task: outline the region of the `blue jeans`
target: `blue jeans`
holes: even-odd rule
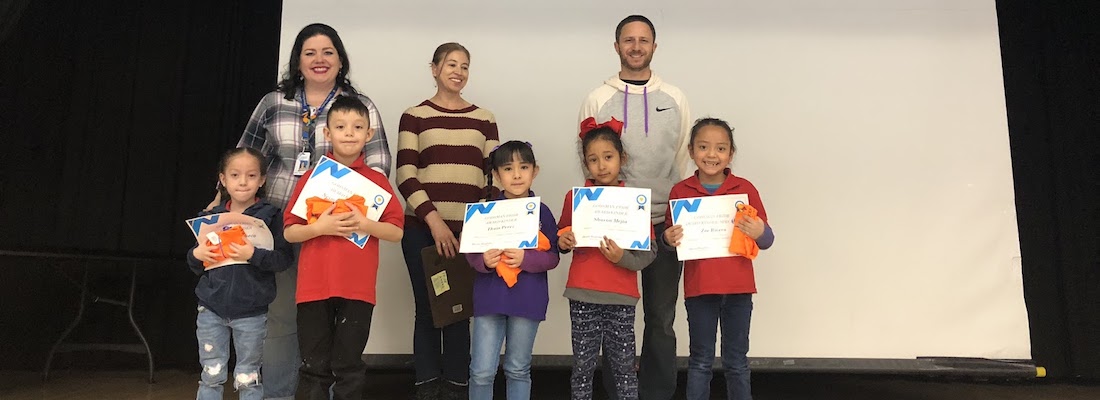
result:
[[[238,319],[224,319],[207,308],[199,306],[196,321],[196,333],[200,363],[203,367],[197,395],[197,400],[222,400],[223,386],[227,379],[228,373],[229,350],[231,336],[236,354],[236,364],[233,369],[234,379],[234,388],[238,391],[240,400],[262,400],[264,392],[259,373],[262,359],[262,350],[266,334],[266,314]]]
[[[518,317],[495,314],[472,318],[473,331],[472,336],[472,358],[470,370],[469,399],[474,400],[490,400],[494,398],[493,391],[502,344],[506,342],[503,367],[507,383],[506,400],[530,400],[531,386],[530,370],[534,341],[540,321]]]
[[[688,322],[690,355],[688,365],[686,394],[688,400],[702,400],[709,399],[713,365],[715,354],[716,332],[720,321],[722,334],[721,339],[722,363],[725,373],[728,400],[751,400],[750,377],[747,355],[749,347],[749,335],[751,315],[753,306],[751,294],[730,294],[726,295],[704,295],[685,299],[685,304]]]
[[[276,273],[276,299],[269,305],[268,318],[268,336],[264,344],[262,372],[266,382],[264,393],[268,400],[294,400],[298,382],[301,360],[298,341],[296,315],[297,310],[295,299],[297,272],[297,259],[300,249],[299,245],[292,245],[294,252],[294,264],[287,270]]]

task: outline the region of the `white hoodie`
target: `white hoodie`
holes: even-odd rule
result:
[[[589,93],[581,107],[578,122],[593,116],[599,124],[614,118],[624,122],[622,139],[628,158],[620,177],[628,186],[652,189],[652,220],[654,224],[663,223],[672,186],[693,172],[689,166],[688,145],[690,136],[691,122],[687,100],[679,89],[662,81],[654,72],[644,86],[631,85],[614,76],[606,80],[604,84]]]

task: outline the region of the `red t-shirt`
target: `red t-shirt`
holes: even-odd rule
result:
[[[684,298],[710,294],[735,294],[756,293],[752,260],[744,257],[727,257],[684,261]],[[727,178],[712,195],[703,187],[697,176],[690,177],[674,185],[669,196],[669,200],[716,195],[746,194],[750,205],[758,211],[758,216],[767,224],[767,215],[757,190],[748,180],[733,175],[726,169]],[[666,226],[672,226],[671,207],[666,214]]]
[[[602,254],[598,248],[584,247],[579,247],[573,249],[573,256],[569,270],[566,287],[619,294],[636,298],[640,298],[637,279],[638,272],[618,266],[611,262]],[[569,191],[566,195],[561,216],[558,223],[559,229],[572,225],[572,191]],[[591,180],[586,180],[585,187],[598,186]],[[625,182],[620,182],[619,187],[625,186]],[[653,233],[651,228],[651,238]]]
[[[379,261],[379,239],[372,235],[362,249],[343,237],[324,235],[302,242],[298,265],[296,303],[303,303],[337,297],[364,301],[376,305],[376,286]],[[404,218],[398,198],[394,194],[393,188],[385,176],[367,166],[361,154],[349,167],[386,190],[392,196],[378,221],[403,228]],[[297,225],[306,225],[306,220],[292,214],[291,210],[313,170],[309,169],[296,184],[284,213],[284,226]]]

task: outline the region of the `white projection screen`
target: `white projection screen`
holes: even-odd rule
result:
[[[428,63],[436,45],[458,41],[472,52],[471,75],[463,97],[495,113],[502,138],[531,141],[542,168],[533,188],[558,216],[565,191],[583,181],[575,137],[579,105],[587,93],[620,69],[613,45],[615,24],[630,13],[652,18],[657,30],[654,71],[686,93],[693,118],[715,115],[735,126],[736,154],[731,168],[757,185],[778,239],[754,261],[758,286],[751,328],[751,357],[865,358],[974,357],[997,359],[1031,359],[1028,324],[1024,300],[995,5],[993,0],[909,0],[605,1],[563,0],[539,2],[496,0],[453,2],[417,0],[340,1],[284,0],[279,73],[283,73],[296,32],[313,21],[329,24],[341,34],[351,60],[353,84],[377,103],[395,155],[400,113],[435,93]],[[366,354],[412,354],[413,299],[399,244],[383,243],[378,286],[378,302]],[[562,295],[570,261],[567,254],[550,276],[550,307],[535,344],[535,355],[571,355],[568,303]],[[687,325],[681,300],[677,314],[678,354],[688,355]],[[637,330],[640,350],[643,312],[639,304]]]

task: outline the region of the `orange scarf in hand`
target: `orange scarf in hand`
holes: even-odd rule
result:
[[[512,267],[504,262],[511,259],[502,253],[500,260],[495,268],[497,273],[506,283],[508,287],[513,287],[518,281],[518,276],[521,270],[517,267]],[[548,238],[543,233],[539,232],[538,235],[538,242],[535,250],[542,251],[546,251],[550,249],[550,244]]]
[[[755,240],[751,238],[735,226],[729,246],[729,252],[741,255],[751,260],[755,259],[759,252],[759,248]],[[735,225],[746,217],[757,218],[758,211],[750,205],[746,204],[739,204],[734,221]]]
[[[235,243],[239,245],[246,245],[245,239],[246,235],[244,230],[240,225],[235,225],[226,230],[215,232],[220,242],[216,245],[207,238],[205,242],[206,247],[217,246],[215,258],[213,263],[203,262],[204,268],[221,262],[231,257],[232,254],[229,245],[231,243]]]
[[[331,201],[318,197],[313,197],[306,199],[307,212],[307,225],[315,222],[319,217],[326,210],[335,203],[336,207],[333,211],[334,214],[348,212],[354,210],[348,205],[354,205],[359,212],[365,216],[366,209],[365,200],[362,196],[354,195],[346,199],[340,199],[335,201]]]

